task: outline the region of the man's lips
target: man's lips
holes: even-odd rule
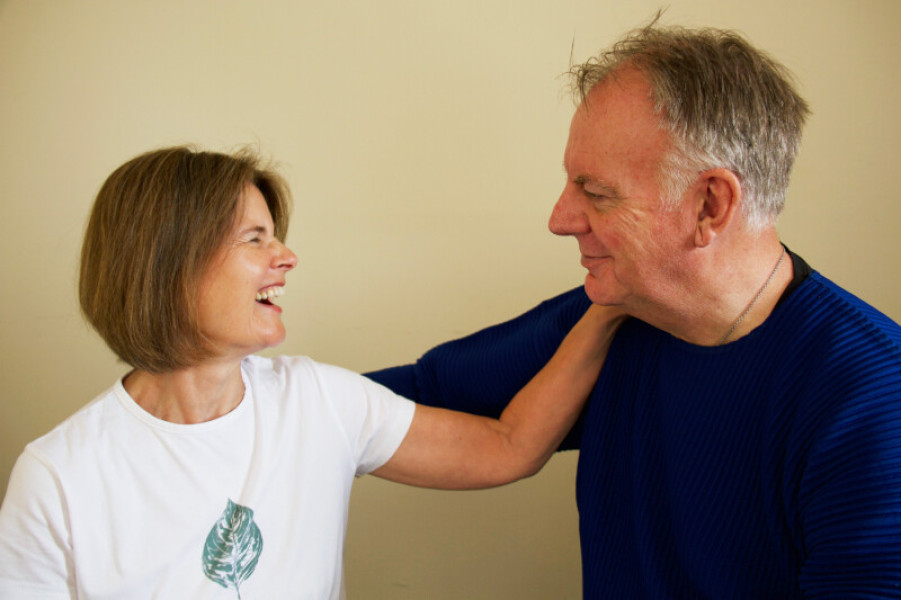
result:
[[[581,265],[585,268],[590,270],[591,268],[608,259],[608,257],[603,257],[593,256],[582,254],[581,259]]]

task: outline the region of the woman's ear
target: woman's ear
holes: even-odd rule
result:
[[[716,236],[722,233],[729,225],[738,213],[743,198],[740,180],[731,170],[719,168],[706,171],[700,174],[696,183],[697,195],[697,220],[695,236],[695,243],[697,247],[704,247],[710,244]]]

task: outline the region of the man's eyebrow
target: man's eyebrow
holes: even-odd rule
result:
[[[581,174],[571,178],[572,182],[584,188],[586,184],[590,184],[594,187],[601,188],[597,191],[614,198],[619,198],[620,194],[615,186],[604,181],[586,174]],[[562,169],[567,178],[570,179],[569,170],[566,165],[565,157],[562,165]]]
[[[592,187],[597,189],[605,194],[615,197],[619,196],[618,190],[612,185],[604,181],[585,175],[578,175],[573,180],[574,183],[583,187],[590,184]]]

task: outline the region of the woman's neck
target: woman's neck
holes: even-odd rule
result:
[[[239,405],[244,395],[244,386],[239,362],[210,362],[197,366],[160,374],[137,370],[127,375],[123,382],[124,388],[140,407],[155,417],[172,423],[194,424],[213,420],[230,412]]]

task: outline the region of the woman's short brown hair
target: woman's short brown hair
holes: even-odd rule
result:
[[[255,185],[265,198],[273,220],[276,238],[284,242],[290,213],[290,193],[284,180],[275,172],[262,166],[257,154],[245,149],[232,155],[199,151],[186,147],[173,147],[145,153],[123,164],[111,174],[100,189],[89,218],[81,254],[79,301],[85,317],[121,359],[137,369],[160,373],[195,365],[210,355],[196,322],[197,285],[211,258],[230,233],[240,210],[243,189],[249,184]]]

